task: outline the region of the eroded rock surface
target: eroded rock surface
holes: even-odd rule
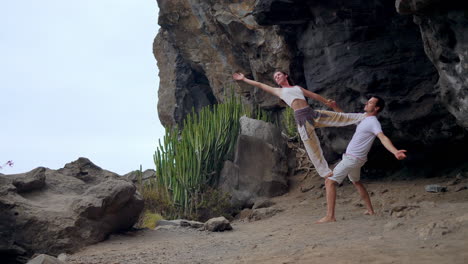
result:
[[[412,14],[414,18],[414,22],[419,25],[424,45],[424,50],[431,61],[436,67],[440,77],[437,85],[440,90],[440,95],[442,102],[446,105],[448,110],[456,117],[458,124],[466,129],[468,126],[468,33],[468,16],[466,15],[468,11],[468,3],[463,1],[419,0],[410,0],[408,1],[396,0],[396,7],[399,13],[404,14]]]
[[[57,255],[64,252],[72,252],[80,248],[103,240],[111,233],[128,229],[133,226],[143,208],[143,201],[133,184],[114,173],[101,169],[86,158],[81,158],[76,161],[66,164],[64,168],[57,170],[52,170],[45,168],[38,168],[24,174],[0,175],[0,231],[2,235],[0,241],[0,254],[6,258],[20,260],[35,253],[43,253],[53,255]]]
[[[234,206],[243,208],[252,206],[258,197],[273,197],[286,193],[288,186],[286,177],[291,168],[288,168],[287,155],[286,157],[287,148],[285,139],[281,135],[280,130],[272,124],[266,122],[244,117],[241,118],[241,132],[236,143],[234,162],[226,161],[221,173],[219,186],[221,190],[231,195],[231,202]]]

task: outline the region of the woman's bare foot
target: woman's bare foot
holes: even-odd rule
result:
[[[376,213],[374,211],[366,210],[364,213],[364,215],[373,215]]]
[[[328,217],[326,216],[316,222],[316,224],[326,223],[331,222],[336,222],[336,218],[334,217]]]

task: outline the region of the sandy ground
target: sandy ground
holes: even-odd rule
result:
[[[241,219],[232,221],[233,231],[215,233],[182,227],[164,228],[153,230],[146,230],[113,236],[106,241],[86,248],[66,258],[68,263],[212,263],[464,263],[468,263],[468,190],[462,188],[468,185],[468,179],[457,180],[444,177],[431,179],[363,181],[368,188],[377,214],[373,216],[363,215],[364,209],[357,193],[351,183],[346,183],[337,189],[337,222],[324,224],[315,224],[325,213],[325,192],[321,187],[322,179],[301,174],[290,179],[291,189],[286,195],[270,199],[276,203],[273,207],[284,209],[272,217],[256,221]],[[448,191],[441,193],[427,193],[424,187],[428,184],[441,184],[448,187]],[[313,188],[303,193],[300,188]]]

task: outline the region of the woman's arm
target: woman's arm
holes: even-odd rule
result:
[[[320,102],[333,109],[334,111],[339,112],[343,112],[343,111],[337,104],[334,100],[330,99],[326,99],[318,94],[307,90],[301,87],[302,91],[305,96]]]
[[[270,86],[257,81],[251,80],[247,78],[241,73],[234,73],[233,75],[233,79],[239,81],[243,81],[248,84],[254,86],[263,90],[274,95],[279,96],[279,88],[274,88]]]

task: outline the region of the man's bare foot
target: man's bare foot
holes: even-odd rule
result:
[[[364,213],[364,215],[373,215],[376,213],[374,211],[366,210]]]
[[[336,222],[336,218],[332,217],[334,218],[326,217],[328,216],[324,217],[316,222],[316,224],[326,223],[331,222]]]

